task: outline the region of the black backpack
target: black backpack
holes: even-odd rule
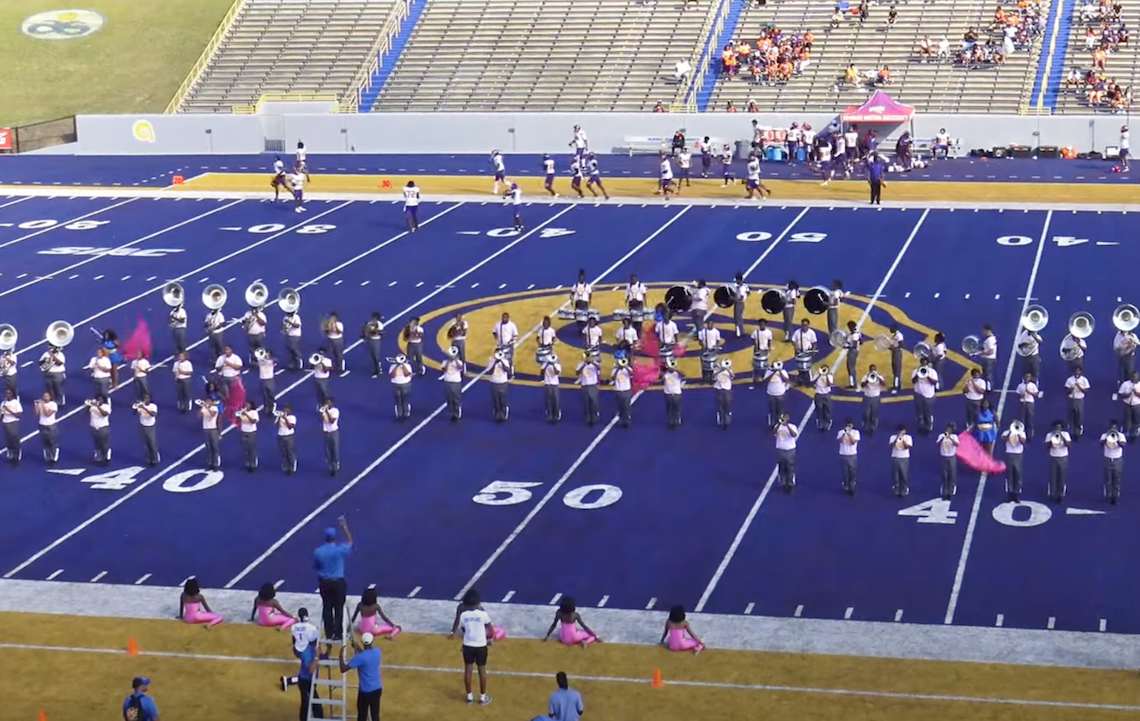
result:
[[[144,709],[142,701],[144,695],[136,693],[132,695],[128,702],[125,714],[126,721],[145,721],[148,717]]]

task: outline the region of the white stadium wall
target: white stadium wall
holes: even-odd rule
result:
[[[73,152],[84,154],[238,154],[266,152],[268,140],[290,149],[302,138],[311,153],[430,154],[482,154],[496,148],[505,153],[558,153],[567,150],[573,124],[581,124],[589,134],[591,147],[600,152],[617,152],[629,138],[669,138],[681,127],[691,140],[701,136],[740,140],[749,139],[752,118],[764,126],[787,127],[793,122],[810,122],[817,130],[826,127],[835,116],[770,114],[534,113],[372,113],[368,114],[151,115],[141,116],[77,116],[78,140]],[[914,122],[917,137],[933,137],[941,127],[960,140],[962,150],[1000,146],[1073,146],[1080,153],[1116,145],[1124,118],[1117,116],[1068,116],[930,115],[917,117]],[[883,129],[897,134],[898,126]]]

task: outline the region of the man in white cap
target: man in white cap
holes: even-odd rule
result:
[[[293,652],[300,662],[298,674],[294,676],[282,676],[280,680],[282,692],[287,691],[290,686],[298,686],[301,692],[301,701],[299,709],[299,721],[307,721],[310,696],[318,697],[312,687],[312,681],[317,669],[318,661],[317,642],[319,638],[319,629],[309,621],[309,611],[305,608],[300,608],[297,615],[298,622],[290,628],[293,641]],[[323,718],[323,709],[319,705],[314,708],[314,715],[319,718]]]
[[[339,661],[339,666],[342,673],[346,673],[353,668],[358,672],[357,721],[380,721],[380,703],[382,691],[381,670],[382,655],[380,649],[373,647],[374,637],[372,633],[364,633],[361,637],[362,646],[352,639],[354,655],[351,661],[346,660],[347,646],[342,646]]]

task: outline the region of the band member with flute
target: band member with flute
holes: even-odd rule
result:
[[[145,397],[150,396],[149,379],[149,374],[152,368],[152,364],[145,356],[144,352],[140,350],[135,358],[131,363],[131,368],[137,399],[141,401]]]
[[[59,455],[57,415],[58,405],[53,399],[51,392],[45,391],[42,397],[35,401],[35,411],[38,423],[39,434],[43,447],[44,458],[48,467],[53,467],[57,464]]]
[[[258,467],[257,432],[260,415],[253,400],[247,400],[243,408],[237,413],[243,458],[243,466],[247,473],[254,473]]]
[[[85,368],[90,371],[94,387],[95,394],[107,398],[111,392],[111,381],[113,365],[106,348],[100,346]]]
[[[304,370],[304,361],[301,348],[302,326],[302,319],[297,311],[285,315],[282,322],[282,332],[285,339],[286,349],[289,355],[287,367],[292,370]]]
[[[148,392],[131,407],[139,418],[141,435],[143,439],[144,453],[148,467],[157,466],[160,462],[160,456],[157,443],[156,424],[158,409]]]
[[[1079,441],[1083,433],[1083,420],[1084,398],[1091,387],[1088,378],[1083,375],[1083,368],[1077,367],[1066,381],[1065,386],[1068,397],[1068,409],[1069,431],[1075,441]]]
[[[453,344],[448,350],[448,357],[443,364],[441,379],[444,384],[446,403],[450,420],[455,423],[462,418],[463,378],[465,370],[465,363],[460,357],[460,349]]]
[[[786,413],[781,413],[772,431],[775,438],[777,461],[777,472],[781,486],[786,493],[791,493],[795,486],[795,459],[797,442],[799,431],[798,427],[790,421],[790,416]]]
[[[1022,433],[1027,441],[1032,440],[1034,436],[1036,402],[1042,395],[1034,375],[1027,371],[1015,390],[1019,400],[1020,416],[1022,427]]]
[[[9,463],[13,466],[17,466],[22,458],[21,439],[19,425],[23,412],[22,405],[18,397],[11,389],[5,389],[3,401],[0,405],[0,423],[3,427]]]

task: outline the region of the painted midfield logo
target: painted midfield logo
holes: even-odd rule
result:
[[[72,9],[41,12],[27,18],[22,24],[21,29],[24,34],[37,39],[50,40],[67,40],[87,37],[103,27],[105,20],[100,14],[89,10]]]

